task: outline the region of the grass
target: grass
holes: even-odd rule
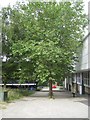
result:
[[[7,103],[5,102],[1,102],[0,100],[0,109],[6,109]]]
[[[35,93],[35,91],[30,91],[26,89],[27,90],[21,89],[6,89],[7,92],[8,90],[8,99],[5,101],[0,101],[0,109],[6,109],[6,108],[8,104],[9,103],[14,101],[15,100],[25,97],[27,97]]]
[[[25,89],[6,89],[8,92],[8,98],[6,102],[10,102],[24,97],[27,97],[33,94],[35,91],[31,91],[27,89],[23,90]]]
[[[19,89],[10,89],[8,92],[8,101],[17,100],[15,99],[20,99],[20,98],[29,96],[34,93],[34,91],[30,91],[26,89],[27,90]]]

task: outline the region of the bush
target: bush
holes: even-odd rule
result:
[[[20,89],[9,89],[8,92],[8,101],[13,101],[11,100],[19,99],[25,96],[29,96],[35,92],[33,91],[26,90]]]

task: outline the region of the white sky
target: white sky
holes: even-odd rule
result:
[[[0,7],[4,7],[8,5],[8,4],[12,5],[16,3],[16,1],[22,1],[20,2],[25,1],[27,0],[0,0]],[[85,6],[84,9],[85,7],[85,12],[88,13],[88,3],[90,0],[83,0],[85,4]],[[56,0],[58,1],[60,0]],[[77,0],[77,1],[78,1],[79,0]]]

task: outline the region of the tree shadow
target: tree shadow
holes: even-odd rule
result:
[[[79,102],[85,105],[90,106],[88,104],[88,100],[79,100],[81,101],[76,101],[74,102]]]

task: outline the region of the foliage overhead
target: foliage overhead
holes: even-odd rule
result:
[[[83,27],[86,23],[86,18],[84,13],[83,12],[83,4],[80,0],[79,2],[62,2],[58,3],[54,2],[29,2],[26,4],[18,4],[12,8],[10,6],[7,8],[2,9],[3,29],[3,33],[6,38],[5,40],[6,44],[2,44],[7,46],[3,46],[3,51],[5,55],[9,52],[9,57],[14,58],[13,61],[13,65],[15,60],[17,63],[18,76],[21,81],[28,80],[37,80],[35,79],[41,80],[43,83],[51,78],[54,80],[64,80],[68,73],[72,72],[75,62],[77,59],[76,53],[78,45],[79,45],[83,37],[84,30]],[[4,50],[7,49],[9,50]]]

